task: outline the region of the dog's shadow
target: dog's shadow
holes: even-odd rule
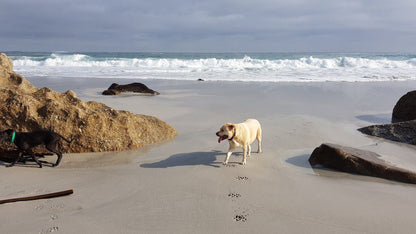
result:
[[[9,151],[3,151],[0,157],[0,165],[6,166],[13,162],[17,158],[18,152],[19,151],[11,150]],[[37,163],[32,159],[30,155],[24,154],[14,166],[23,167],[39,167]],[[53,167],[54,163],[48,162],[40,159],[45,159],[45,156],[51,156],[54,154],[50,153],[46,153],[44,154],[35,154],[38,159],[42,164],[43,166],[47,165],[48,166]]]
[[[169,158],[153,163],[145,163],[140,165],[140,167],[147,168],[164,168],[182,166],[188,166],[203,165],[215,167],[219,167],[223,163],[217,162],[217,156],[224,154],[223,152],[216,150],[208,152],[196,152],[176,154],[169,157]]]

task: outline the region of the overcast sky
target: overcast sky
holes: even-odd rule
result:
[[[416,52],[416,0],[208,0],[202,1],[182,0],[27,0],[0,0],[0,51],[65,51],[176,52],[412,52]]]

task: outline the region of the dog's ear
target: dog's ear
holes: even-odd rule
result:
[[[227,126],[227,130],[230,131],[231,131],[236,127],[232,124],[228,124]]]

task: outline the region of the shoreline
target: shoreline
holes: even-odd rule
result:
[[[416,86],[416,81],[395,81],[366,83],[348,82],[269,83],[174,81],[169,80],[65,79],[25,77],[38,88],[46,86],[62,93],[71,88],[83,101],[99,101],[115,109],[154,116],[172,125],[178,132],[178,136],[170,141],[135,150],[77,155],[65,154],[60,167],[39,169],[28,166],[1,167],[0,198],[5,198],[64,189],[74,189],[74,195],[61,198],[17,203],[4,205],[0,212],[4,220],[3,231],[11,233],[46,232],[56,227],[64,233],[84,232],[93,233],[144,233],[251,233],[255,232],[304,233],[341,233],[362,232],[373,233],[412,232],[416,227],[412,219],[416,202],[411,199],[416,193],[415,185],[309,167],[307,160],[313,149],[325,142],[371,150],[382,155],[386,161],[416,171],[415,147],[366,136],[355,130],[376,121],[390,121],[388,117],[398,99]],[[218,144],[215,132],[226,122],[241,122],[248,118],[257,118],[263,127],[263,154],[252,153],[245,166],[240,165],[241,149],[230,157],[230,167],[222,165],[228,145],[224,143]],[[157,96],[124,95],[107,97],[99,94],[114,82],[118,83],[141,82],[162,94]]]

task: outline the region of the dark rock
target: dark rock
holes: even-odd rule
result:
[[[205,80],[200,78],[196,81],[203,81]]]
[[[117,95],[121,93],[122,92],[131,92],[148,94],[153,95],[159,95],[160,93],[149,88],[145,85],[141,83],[133,83],[125,85],[120,85],[116,83],[113,83],[109,88],[102,93],[104,95]]]
[[[403,182],[416,184],[416,173],[396,167],[381,159],[379,155],[373,152],[353,148],[349,147],[345,147],[333,144],[329,144],[325,143],[315,149],[309,159],[309,163],[313,166],[319,164],[328,168],[344,172],[376,177]]]
[[[416,145],[416,120],[410,120],[412,121],[401,122],[390,124],[375,125],[364,127],[357,130],[368,135],[384,138],[390,140],[409,144]]]
[[[101,94],[106,95],[117,95],[121,93],[121,91],[117,90],[106,90]]]
[[[404,121],[415,120],[416,118],[416,90],[414,91],[408,92],[408,93],[401,97],[394,107],[392,115],[392,122],[394,123]]]

